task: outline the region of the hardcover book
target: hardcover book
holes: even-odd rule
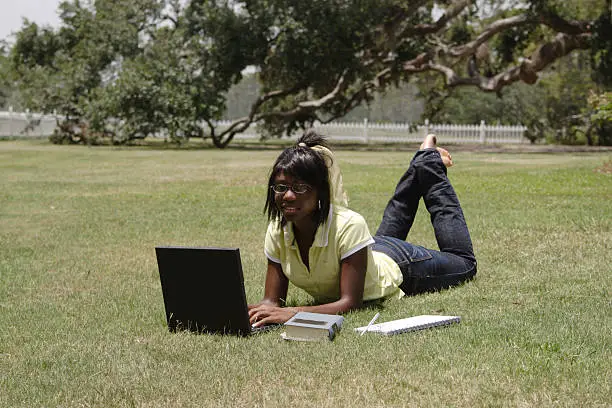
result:
[[[310,341],[333,340],[341,328],[344,320],[343,316],[326,314],[303,312],[299,312],[284,324],[285,330],[281,335],[285,340]]]
[[[371,325],[368,329],[367,326],[356,328],[355,331],[362,332],[367,328],[367,332],[382,334],[387,336],[396,334],[452,324],[460,322],[460,316],[423,315]]]

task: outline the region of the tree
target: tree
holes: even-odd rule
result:
[[[593,126],[590,120],[591,112],[588,99],[590,93],[599,94],[612,83],[605,78],[609,73],[607,66],[609,59],[603,57],[608,51],[605,47],[600,31],[606,21],[609,27],[609,12],[598,16],[599,10],[595,1],[559,3],[568,11],[577,17],[595,20],[592,26],[593,37],[591,50],[579,50],[570,55],[554,62],[543,74],[537,84],[530,86],[519,84],[505,89],[496,96],[479,93],[473,90],[438,90],[439,97],[430,112],[434,120],[444,120],[449,118],[462,123],[477,123],[482,119],[490,123],[495,122],[506,124],[514,123],[519,120],[529,128],[525,135],[533,142],[543,138],[556,143],[570,143],[607,144],[608,138],[602,132],[606,133],[607,126]],[[497,42],[508,43],[508,38],[498,38]],[[514,44],[510,44],[510,49],[514,48]]]
[[[533,85],[544,70],[552,63],[576,50],[589,50],[593,45],[593,17],[578,20],[561,1],[528,1],[504,2],[508,7],[500,6],[498,2],[458,0],[445,2],[376,0],[355,2],[343,1],[323,1],[299,2],[290,0],[241,1],[236,16],[242,19],[255,37],[265,36],[265,51],[253,55],[262,83],[262,93],[253,104],[250,114],[236,121],[220,135],[228,140],[254,122],[263,122],[266,129],[273,134],[288,133],[317,121],[328,122],[346,114],[362,103],[372,101],[375,94],[409,81],[418,73],[436,84],[446,92],[452,88],[469,87],[490,93],[500,93],[504,87],[517,82]],[[591,1],[602,26],[610,27],[600,16],[609,15],[609,1]],[[191,7],[210,7],[211,2],[193,1]],[[599,50],[609,42],[600,36]],[[208,32],[206,36],[214,41],[215,36]],[[610,55],[600,55],[603,62]]]
[[[87,129],[91,124],[96,125],[98,121],[92,115],[97,112],[95,108],[104,104],[98,100],[104,88],[113,82],[124,60],[134,57],[142,52],[141,44],[148,38],[159,22],[166,2],[159,0],[136,0],[129,2],[114,0],[97,0],[93,2],[75,0],[61,2],[59,7],[62,26],[56,31],[48,27],[40,27],[35,23],[25,20],[22,29],[16,33],[16,40],[10,52],[12,77],[16,82],[24,106],[39,112],[57,112],[61,118],[58,122],[57,139],[75,142],[89,141]]]
[[[593,66],[601,70],[610,66],[609,12],[610,0],[589,0],[588,13],[558,0],[363,0],[358,2],[346,0],[191,0],[183,10],[180,0],[99,0],[84,4],[77,0],[62,2],[62,28],[56,33],[37,30],[31,24],[24,26],[11,53],[13,69],[24,93],[33,83],[38,95],[24,95],[29,108],[38,103],[47,110],[52,108],[93,126],[99,132],[124,132],[115,140],[122,141],[163,130],[178,138],[196,135],[211,138],[217,147],[227,146],[235,135],[257,122],[267,135],[287,134],[316,122],[328,122],[345,115],[365,103],[372,103],[378,95],[408,84],[417,77],[428,89],[428,110],[449,94],[450,89],[466,87],[499,95],[506,86],[519,82],[532,85],[552,63],[577,50],[590,50]],[[251,104],[247,114],[222,130],[216,124],[225,109],[228,90],[240,80],[248,67],[257,71],[261,92]],[[608,80],[604,72],[600,80]]]
[[[600,94],[612,83],[609,79],[609,53],[601,31],[604,26],[609,26],[610,13],[599,14],[598,3],[593,1],[559,3],[567,10],[577,17],[596,21],[590,26],[593,36],[591,50],[579,50],[568,56],[554,62],[541,76],[541,80],[533,86],[514,86],[504,90],[495,97],[465,90],[461,92],[447,90],[440,99],[436,110],[432,110],[435,119],[452,117],[454,121],[474,123],[476,119],[483,119],[489,122],[507,122],[509,112],[514,121],[518,119],[529,128],[526,135],[532,142],[545,137],[551,142],[568,143],[608,144],[609,127],[602,124],[596,126],[591,122],[592,108],[589,103],[588,97],[589,93]]]

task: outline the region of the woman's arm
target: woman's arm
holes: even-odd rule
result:
[[[261,305],[267,305],[279,307],[284,305],[286,300],[288,289],[289,280],[283,273],[281,265],[268,259],[267,272],[265,282],[265,290],[264,297],[260,303],[249,305],[249,309],[251,309]]]
[[[283,308],[278,304],[268,303],[268,299],[273,300],[273,298],[268,298],[268,280],[270,277],[270,265],[268,268],[268,273],[266,281],[266,295],[264,299],[260,304],[250,307],[249,312],[252,324],[258,325],[272,323],[283,323],[289,319],[296,313],[300,311],[304,311],[318,313],[335,314],[342,313],[361,307],[363,300],[363,295],[367,265],[367,246],[341,261],[340,282],[340,297],[337,301],[320,305],[310,306],[289,307]],[[281,269],[280,265],[276,264],[287,285],[288,281]],[[286,285],[283,296],[286,296],[287,290]]]

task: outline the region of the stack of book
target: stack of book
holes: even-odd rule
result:
[[[333,340],[341,328],[344,320],[343,316],[317,313],[299,312],[284,324],[285,332],[281,333],[281,337],[287,340],[306,341],[316,341]]]

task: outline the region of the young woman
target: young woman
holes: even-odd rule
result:
[[[265,236],[265,251],[268,261],[264,298],[260,303],[249,306],[250,322],[256,326],[271,323],[283,323],[299,311],[334,314],[346,312],[361,307],[364,301],[436,290],[456,285],[474,276],[476,272],[476,263],[468,230],[458,199],[447,177],[447,167],[452,166],[452,158],[447,151],[436,146],[434,135],[428,135],[400,180],[385,210],[381,224],[373,238],[362,215],[348,209],[339,169],[323,137],[309,130],[299,139],[297,144],[283,151],[274,163],[268,183],[268,193],[265,208],[270,222]],[[423,248],[405,241],[414,219],[421,197],[429,211],[440,251]],[[314,297],[315,306],[284,307],[289,281]]]

